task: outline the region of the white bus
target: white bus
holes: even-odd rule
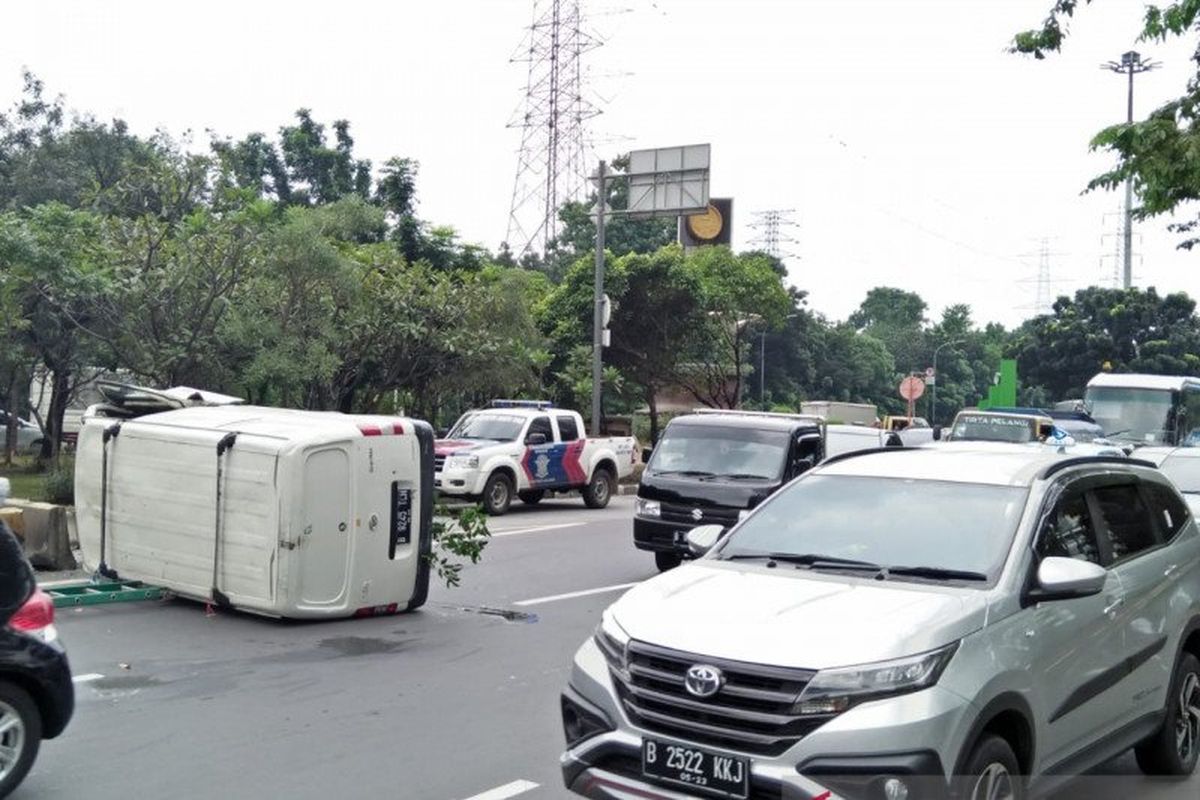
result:
[[[1084,400],[1087,411],[1103,428],[1107,439],[1143,445],[1200,446],[1200,377],[1101,373],[1092,378],[1087,385]]]

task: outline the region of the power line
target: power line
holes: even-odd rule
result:
[[[566,202],[580,199],[587,184],[591,155],[584,124],[600,113],[587,91],[583,56],[601,45],[599,38],[590,31],[579,0],[533,0],[533,19],[521,46],[510,62],[529,63],[523,102],[508,126],[523,131],[514,183],[506,241],[516,254],[553,251],[558,234],[558,210]]]

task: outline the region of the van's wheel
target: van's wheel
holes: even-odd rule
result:
[[[20,784],[35,760],[42,736],[41,718],[35,703],[24,689],[6,682],[0,682],[0,797],[5,797]]]
[[[482,499],[484,508],[487,514],[494,516],[504,515],[510,508],[514,491],[512,480],[504,472],[495,472],[489,478],[485,486]]]
[[[661,573],[678,567],[682,562],[682,556],[678,553],[667,551],[655,551],[655,563]]]
[[[1186,776],[1194,772],[1200,752],[1200,660],[1190,653],[1184,653],[1177,664],[1168,696],[1166,714],[1162,727],[1158,732],[1135,748],[1136,761],[1144,774],[1159,776]]]
[[[546,494],[544,490],[530,490],[518,492],[519,499],[526,505],[536,505],[544,498]]]
[[[594,472],[589,482],[582,491],[584,502],[588,508],[597,509],[604,508],[609,503],[615,483],[611,473],[606,467],[599,467]]]
[[[961,775],[956,780],[956,789],[953,796],[959,800],[1020,800],[1024,796],[1019,764],[1011,747],[1005,739],[995,735],[986,735],[976,744],[965,764]]]

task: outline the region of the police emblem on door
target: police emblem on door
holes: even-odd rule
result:
[[[691,512],[692,519],[696,521],[700,521],[703,517],[703,511],[699,508],[694,508]]]
[[[543,480],[549,477],[549,472],[548,468],[550,463],[550,457],[545,453],[541,453],[534,459],[535,473],[535,477],[539,480]]]

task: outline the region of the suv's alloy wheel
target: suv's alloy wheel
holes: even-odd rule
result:
[[[1023,796],[1023,784],[1018,761],[1012,748],[1004,738],[993,734],[987,734],[977,742],[961,768],[961,773],[954,781],[954,797],[960,800],[1020,800]]]
[[[1166,716],[1162,729],[1135,749],[1138,765],[1144,773],[1151,775],[1183,776],[1193,772],[1200,757],[1200,661],[1194,655],[1184,652],[1179,659],[1167,701]]]
[[[971,800],[1011,800],[1016,797],[1013,778],[1004,764],[993,763],[988,765],[976,780],[971,795]]]

